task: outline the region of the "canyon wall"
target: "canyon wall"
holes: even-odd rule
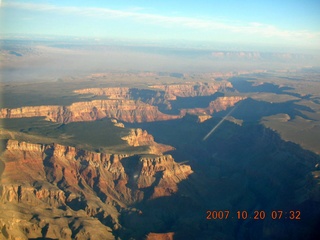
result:
[[[2,230],[0,236],[7,238],[18,239],[40,238],[87,239],[89,235],[93,238],[107,237],[112,240],[115,234],[121,227],[118,217],[121,209],[127,209],[128,205],[138,202],[174,194],[178,189],[178,183],[188,178],[192,171],[190,166],[176,163],[171,155],[157,155],[137,156],[122,154],[110,154],[88,151],[58,144],[37,144],[8,140],[4,151],[0,157],[1,176],[0,203],[5,207],[0,210],[1,217],[0,226]]]
[[[217,92],[226,90],[228,88],[232,88],[232,84],[230,82],[224,81],[220,81],[222,82],[218,82],[202,83],[203,82],[195,83],[176,84],[168,85],[157,85],[151,86],[151,88],[156,89],[163,90],[165,93],[165,98],[168,100],[176,100],[177,97],[186,97],[207,96],[212,95]]]
[[[180,115],[173,115],[165,114],[159,111],[158,106],[166,106],[166,109],[171,109],[171,105],[170,101],[176,100],[177,97],[186,97],[209,96],[221,90],[225,90],[232,87],[231,83],[224,81],[219,82],[207,83],[190,83],[170,85],[159,85],[151,86],[152,90],[145,89],[115,88],[95,88],[76,90],[77,93],[84,94],[104,95],[113,99],[99,100],[95,100],[88,102],[76,102],[68,106],[59,106],[55,105],[49,106],[32,106],[16,108],[11,109],[7,108],[0,109],[0,118],[44,117],[49,121],[65,123],[84,121],[92,121],[104,118],[114,118],[121,121],[133,123],[160,121],[176,119],[183,117],[186,112],[193,114],[197,114],[202,113],[211,114],[218,111],[224,110],[228,107],[232,106],[238,101],[245,99],[237,96],[229,97],[221,97],[211,102],[207,108],[203,109],[196,108],[191,110],[182,110]],[[133,98],[140,100],[132,100]]]
[[[121,138],[123,140],[127,141],[127,145],[135,147],[142,146],[146,146],[150,149],[147,151],[151,154],[156,154],[161,155],[165,152],[171,151],[175,149],[171,146],[163,144],[156,143],[154,140],[154,137],[145,130],[143,130],[139,128],[135,129],[130,129],[130,131],[128,135]]]
[[[38,106],[24,107],[12,109],[5,108],[0,110],[0,118],[13,118],[36,117],[44,117],[50,121],[64,123],[86,121],[92,121],[104,118],[114,118],[126,122],[133,123],[160,121],[176,119],[181,118],[187,112],[191,114],[201,114],[205,113],[209,115],[219,111],[226,110],[226,108],[234,106],[238,102],[246,98],[245,97],[235,96],[229,97],[220,97],[210,103],[207,108],[198,108],[181,110],[180,115],[173,115],[165,114],[159,111],[157,106],[152,106],[141,101],[127,100],[96,100],[89,102],[78,102],[66,107],[62,106]]]
[[[129,93],[130,88],[126,87],[112,87],[108,88],[89,88],[76,90],[74,91],[75,93],[84,94],[92,94],[98,96],[106,96],[110,98],[111,99],[130,99],[130,91]]]
[[[36,117],[44,117],[48,120],[56,122],[66,123],[70,122],[89,121],[105,118],[105,117],[112,118],[127,122],[145,122],[169,120],[179,118],[180,116],[164,114],[159,111],[158,107],[149,105],[140,101],[128,100],[96,100],[89,102],[78,102],[74,103],[69,106],[38,106],[24,107],[12,109],[5,108],[0,110],[0,118],[13,118]]]
[[[228,97],[219,97],[215,100],[210,102],[209,106],[206,108],[201,108],[185,109],[181,110],[181,115],[185,115],[186,113],[198,115],[204,115],[203,118],[204,120],[209,119],[208,115],[210,115],[214,113],[215,112],[223,111],[230,107],[236,106],[235,105],[235,104],[245,99],[246,99],[246,97],[238,96],[232,96]],[[203,122],[201,121],[203,120],[199,119],[200,122]]]
[[[36,182],[48,181],[51,183],[61,183],[70,190],[77,192],[82,191],[80,185],[84,184],[92,189],[95,186],[97,190],[109,197],[121,202],[131,203],[142,199],[136,197],[126,185],[131,178],[135,179],[134,184],[140,189],[149,187],[155,182],[155,176],[157,172],[162,172],[163,174],[157,188],[168,187],[175,193],[177,183],[187,178],[192,172],[190,166],[177,164],[174,160],[171,155],[148,155],[148,157],[142,156],[138,158],[127,154],[110,154],[88,151],[73,147],[56,144],[37,144],[8,140],[5,152],[0,156],[4,164],[4,171],[1,177],[2,190],[1,201],[6,202],[16,201],[33,198],[23,196],[23,191],[27,191],[24,186]],[[55,189],[58,195],[55,198],[58,204],[66,200],[66,198],[61,191],[65,188]],[[38,190],[33,193],[35,198],[39,195],[48,195],[52,196],[56,194],[52,194],[38,193]],[[136,169],[133,175],[131,167],[126,169],[129,165]],[[125,158],[125,165],[122,164]],[[143,196],[142,191],[139,195]]]
[[[212,95],[218,91],[224,91],[228,88],[232,88],[233,87],[231,83],[227,81],[220,81],[218,82],[214,81],[209,83],[199,82],[190,82],[178,84],[158,85],[154,85],[149,87],[152,92],[154,96],[148,96],[150,97],[154,97],[159,94],[157,90],[164,91],[164,98],[167,100],[174,100],[178,97],[184,97],[207,96]],[[81,94],[92,94],[98,96],[106,96],[111,99],[133,99],[136,92],[141,91],[148,91],[148,89],[141,89],[122,87],[113,87],[109,88],[91,88],[76,90],[73,92]]]

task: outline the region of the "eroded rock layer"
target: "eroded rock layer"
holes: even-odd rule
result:
[[[151,87],[155,89],[160,89],[164,91],[165,91],[165,97],[169,100],[175,100],[177,96],[178,97],[185,97],[206,96],[212,95],[215,93],[219,91],[225,90],[228,88],[232,88],[232,84],[231,83],[226,81],[222,81],[222,82],[198,83],[187,83],[183,84],[163,85],[155,85]]]
[[[215,112],[223,111],[230,107],[236,106],[235,105],[235,104],[245,99],[246,99],[246,97],[236,96],[232,96],[228,97],[219,97],[215,100],[211,102],[207,108],[201,108],[185,109],[181,110],[181,115],[185,115],[185,113],[194,114],[198,115],[201,114],[210,115],[214,113]]]
[[[166,120],[179,118],[180,116],[164,114],[159,111],[158,107],[149,105],[140,101],[128,100],[96,100],[89,102],[80,102],[74,103],[69,106],[38,106],[24,107],[12,109],[5,108],[0,110],[0,118],[12,118],[35,117],[46,117],[47,120],[63,123],[85,121],[93,121],[99,119],[106,118],[104,117],[113,118],[127,122],[146,122]]]
[[[3,237],[14,239],[42,238],[75,239],[102,238],[112,239],[121,225],[118,220],[119,212],[130,204],[146,200],[174,194],[178,189],[178,183],[188,178],[192,171],[190,166],[177,164],[170,155],[131,156],[124,154],[110,154],[87,151],[68,146],[56,144],[37,144],[8,140],[4,151],[1,156],[1,179],[0,200],[2,204],[0,225]],[[93,226],[97,226],[97,231],[93,230]],[[19,224],[14,223],[19,220]]]
[[[155,85],[150,87],[150,89],[140,89],[124,87],[102,88],[91,88],[76,90],[75,92],[81,94],[91,94],[99,96],[105,96],[109,98],[105,100],[96,100],[85,102],[77,102],[67,106],[50,105],[44,106],[29,106],[17,108],[6,108],[0,109],[0,118],[45,117],[47,120],[64,123],[86,121],[92,121],[106,117],[113,118],[126,122],[134,123],[170,120],[180,118],[184,116],[187,111],[181,111],[181,115],[175,115],[165,114],[160,111],[158,107],[168,110],[172,110],[171,101],[177,100],[177,97],[193,97],[210,96],[220,91],[225,91],[232,88],[232,83],[225,81],[207,83],[195,82],[181,84],[165,85]],[[228,106],[233,106],[236,101],[242,100],[242,97],[222,97],[210,103],[206,109],[194,109],[187,112],[196,114],[201,113],[211,114],[216,111],[225,110]]]

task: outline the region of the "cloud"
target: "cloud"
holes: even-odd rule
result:
[[[144,13],[139,12],[142,8],[137,8],[125,10],[116,10],[107,8],[87,7],[59,6],[47,4],[40,4],[16,2],[4,2],[1,7],[16,8],[32,11],[42,11],[40,12],[48,11],[55,12],[58,14],[75,14],[88,17],[110,19],[127,19],[144,23],[160,25],[166,27],[185,27],[191,29],[210,31],[215,31],[220,30],[236,34],[240,34],[250,36],[256,35],[268,38],[275,38],[278,40],[283,40],[298,41],[307,39],[320,42],[320,32],[316,32],[304,30],[296,30],[296,31],[281,29],[275,26],[257,22],[229,22],[187,17],[172,16],[168,16],[156,14]]]

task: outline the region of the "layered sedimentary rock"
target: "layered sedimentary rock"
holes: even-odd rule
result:
[[[177,97],[187,97],[208,96],[212,95],[218,91],[223,91],[232,87],[231,83],[226,81],[220,82],[200,83],[189,83],[169,85],[155,85],[150,87],[153,89],[140,89],[123,87],[105,88],[92,88],[77,90],[74,92],[82,94],[92,94],[102,96],[106,96],[111,99],[105,100],[96,100],[88,102],[78,102],[74,103],[69,106],[59,106],[55,105],[43,106],[32,106],[16,108],[11,109],[7,108],[0,109],[0,118],[45,117],[47,120],[64,123],[84,121],[92,121],[106,117],[113,118],[130,123],[137,122],[147,122],[168,120],[180,118],[184,115],[173,115],[165,114],[159,111],[158,106],[164,107],[171,110],[171,105],[170,101],[176,100]],[[224,109],[223,105],[227,105],[225,101],[233,101],[236,97],[231,98],[219,99],[219,101],[212,102],[205,112],[210,113]],[[194,112],[202,111],[195,108]]]
[[[124,158],[130,161],[130,156],[125,154],[110,154],[87,151],[68,146],[56,144],[49,145],[35,144],[23,142],[19,142],[15,140],[9,140],[4,153],[1,157],[5,165],[5,170],[2,175],[2,181],[3,186],[16,182],[21,184],[36,181],[42,181],[47,179],[51,182],[58,182],[63,181],[65,185],[74,188],[78,188],[79,183],[83,181],[91,187],[95,184],[106,184],[110,187],[99,189],[104,193],[111,196],[115,199],[122,200],[135,201],[136,199],[132,196],[126,195],[118,196],[126,193],[121,190],[130,191],[130,189],[119,189],[115,191],[116,185],[113,181],[128,181],[128,176],[121,162]],[[152,155],[152,157],[141,157],[138,161],[132,160],[138,164],[135,166],[138,170],[139,177],[137,181],[137,187],[142,188],[149,187],[154,181],[154,175],[159,171],[163,171],[163,177],[175,183],[187,178],[192,172],[189,166],[176,164],[170,155]],[[24,188],[20,185],[15,187],[3,187],[1,201],[9,201],[23,199],[23,190],[28,192],[28,188]],[[65,195],[57,188],[54,193],[49,191],[45,192],[34,191],[35,196],[48,196],[54,195],[57,203],[65,201]],[[114,189],[108,194],[108,188]]]
[[[162,90],[165,94],[162,96],[167,100],[174,100],[178,97],[184,97],[207,96],[212,95],[218,91],[223,91],[228,88],[232,88],[232,84],[230,82],[224,81],[217,82],[213,81],[208,83],[198,82],[192,82],[179,84],[163,85],[156,85],[150,86],[153,95],[150,91],[148,93],[149,97],[154,97],[158,94],[157,90]],[[144,89],[140,89],[123,87],[112,87],[108,88],[91,88],[76,90],[74,92],[82,94],[93,94],[99,96],[106,96],[112,99],[133,99],[138,91],[143,92],[149,90]]]
[[[12,109],[5,108],[0,110],[0,118],[12,118],[35,117],[46,117],[47,120],[64,123],[72,122],[89,121],[105,118],[105,117],[112,118],[127,122],[147,122],[168,120],[180,118],[181,116],[185,115],[186,112],[194,114],[202,113],[211,114],[225,109],[244,99],[244,97],[236,96],[230,97],[220,97],[210,103],[207,108],[197,108],[185,110],[182,110],[180,115],[170,115],[162,113],[158,110],[158,107],[147,104],[140,101],[128,100],[97,100],[89,102],[78,102],[66,107],[60,106],[38,106],[24,107]]]
[[[151,186],[154,182],[158,182],[157,186],[154,186],[154,191],[151,198],[155,198],[163,196],[170,196],[178,190],[177,184],[188,177],[192,172],[190,166],[186,165],[182,165],[175,163],[171,155],[163,155],[165,156],[149,157],[140,157],[141,172],[137,180],[137,184],[138,188],[147,188]]]
[[[111,99],[130,99],[130,91],[129,93],[130,88],[126,87],[112,87],[108,88],[89,88],[77,90],[73,91],[76,93],[83,94],[91,94],[99,96],[106,96],[110,98]]]
[[[172,232],[168,232],[170,233],[149,233],[146,238],[146,240],[173,240],[174,238],[174,233]]]
[[[5,151],[1,154],[1,179],[0,200],[6,207],[0,211],[3,217],[0,221],[0,226],[3,230],[0,236],[17,239],[40,238],[58,238],[70,239],[78,236],[78,239],[88,239],[90,233],[94,237],[109,236],[108,239],[112,239],[114,231],[118,230],[121,226],[118,221],[119,209],[124,208],[129,204],[148,199],[152,199],[173,194],[177,191],[179,182],[188,178],[192,171],[190,166],[177,164],[170,155],[131,156],[124,154],[110,154],[87,151],[68,146],[56,144],[37,144],[8,140]],[[92,230],[92,226],[97,226],[97,231]],[[12,224],[16,221],[20,221],[19,225]],[[50,216],[50,213],[57,217]]]
[[[179,118],[179,116],[169,115],[161,113],[156,106],[149,105],[140,101],[128,100],[96,100],[89,102],[80,102],[74,103],[69,106],[38,106],[24,107],[12,109],[5,108],[0,110],[0,118],[12,118],[35,117],[42,116],[51,121],[63,123],[85,121],[92,121],[107,117],[116,119],[127,122],[146,122],[166,120]]]
[[[165,91],[165,98],[169,100],[176,100],[177,97],[185,97],[206,96],[212,95],[215,93],[219,91],[226,90],[226,88],[232,88],[232,84],[231,83],[226,81],[221,81],[223,82],[219,82],[201,83],[202,82],[196,83],[175,84],[173,85],[155,85],[151,88],[158,89]]]
[[[236,96],[233,96],[229,97],[219,97],[215,100],[211,102],[207,108],[201,108],[185,109],[181,110],[181,115],[183,115],[186,113],[199,115],[203,115],[205,116],[213,114],[215,112],[223,111],[227,109],[229,107],[233,107],[236,103],[245,99],[247,97]],[[206,119],[208,118],[203,118]]]
[[[122,139],[127,141],[128,145],[136,147],[141,146],[148,146],[150,150],[149,153],[154,154],[161,154],[169,151],[174,150],[174,148],[168,145],[156,143],[154,140],[154,137],[145,130],[143,130],[139,128],[135,129],[131,129],[128,135],[123,137],[122,138]]]
[[[201,114],[197,115],[198,120],[196,120],[200,123],[201,123],[211,118],[212,118],[212,116],[205,114]]]

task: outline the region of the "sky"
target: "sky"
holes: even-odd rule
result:
[[[231,0],[216,1],[212,0],[185,0],[181,1],[165,0],[122,0],[104,1],[92,0],[88,1],[80,0],[41,0],[37,1],[1,0],[0,13],[0,34],[3,38],[7,36],[57,36],[94,39],[98,41],[105,40],[159,43],[163,42],[177,44],[208,46],[212,45],[241,46],[248,48],[281,48],[320,50],[320,0],[271,0],[267,1]]]

